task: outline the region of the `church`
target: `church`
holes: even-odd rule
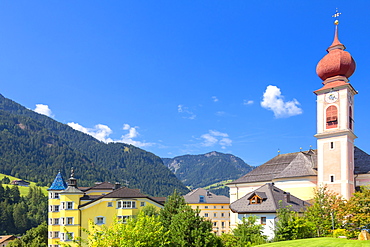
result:
[[[354,106],[356,91],[353,85],[349,81],[349,77],[355,72],[356,64],[350,53],[345,51],[346,47],[338,40],[338,20],[335,20],[335,27],[334,40],[327,50],[327,54],[317,63],[316,72],[321,79],[323,85],[314,92],[317,97],[317,132],[315,136],[317,140],[317,150],[302,151],[294,153],[280,154],[238,179],[227,184],[230,189],[231,228],[235,227],[245,215],[256,215],[261,219],[261,224],[270,225],[265,227],[265,234],[271,236],[271,224],[273,228],[276,215],[277,202],[282,200],[283,206],[292,205],[294,210],[298,211],[307,205],[307,201],[313,198],[315,189],[324,186],[348,200],[359,186],[370,184],[370,155],[354,145],[356,139],[354,121]]]

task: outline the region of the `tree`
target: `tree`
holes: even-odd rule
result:
[[[199,215],[200,209],[194,210],[188,205],[182,205],[178,213],[172,217],[171,224],[169,227],[170,233],[170,246],[189,246],[206,247],[221,246],[220,240],[211,232],[212,228],[212,222],[204,218]]]
[[[240,247],[256,245],[262,244],[266,242],[267,237],[263,235],[263,225],[259,224],[256,224],[257,220],[257,216],[250,216],[246,218],[244,217],[243,216],[242,223],[238,224],[236,228],[233,231],[234,236],[237,238],[237,244],[236,246]]]
[[[13,241],[8,244],[8,247],[47,247],[48,234],[46,221],[44,222],[38,226],[27,231],[25,235]]]
[[[168,232],[165,232],[163,226],[162,226],[158,216],[149,216],[144,214],[144,212],[140,212],[136,218],[129,218],[125,224],[118,221],[115,221],[110,227],[100,227],[90,222],[89,225],[89,229],[86,230],[88,234],[88,240],[81,240],[90,247],[124,247],[137,246],[150,247],[154,246],[159,247],[168,245]],[[66,247],[71,245],[64,243],[60,243],[61,245]],[[74,243],[79,243],[80,240],[75,240]]]
[[[2,187],[2,183],[0,180],[0,202],[5,200],[4,195],[5,197],[5,191],[3,185]]]
[[[12,186],[12,188],[10,190],[10,195],[9,193],[10,199],[12,202],[13,203],[17,203],[19,202],[21,198],[20,193],[18,186]]]
[[[354,231],[359,230],[369,224],[370,224],[370,186],[363,186],[359,191],[355,192],[346,204],[344,204],[343,210],[339,212],[342,219],[344,223],[345,228],[350,231]]]
[[[194,210],[186,204],[185,199],[175,190],[173,194],[169,197],[165,204],[164,208],[160,210],[160,221],[161,221],[165,231],[170,231],[169,236],[170,243],[169,246],[217,246],[221,244],[218,238],[211,232],[212,228],[212,223],[199,215],[200,210]]]
[[[277,221],[275,225],[274,234],[274,241],[281,241],[299,239],[312,237],[314,236],[313,232],[315,231],[314,225],[305,217],[299,215],[298,213],[291,210],[291,206],[284,207],[280,207],[277,211]]]
[[[3,184],[9,184],[10,182],[10,181],[9,177],[6,176],[5,175],[1,181]]]
[[[14,205],[13,217],[15,224],[16,230],[17,228],[17,233],[22,233],[29,229],[29,221],[27,217],[27,205],[23,201],[19,203]]]
[[[175,190],[172,195],[168,197],[163,209],[160,210],[160,220],[165,230],[168,230],[170,225],[171,225],[172,217],[173,217],[179,213],[180,213],[182,207],[186,205],[185,199]]]
[[[159,216],[159,212],[158,208],[151,204],[147,205],[140,210],[146,215],[149,216]]]
[[[333,192],[328,190],[327,187],[319,187],[316,192],[313,200],[313,204],[307,208],[305,215],[308,219],[314,225],[316,229],[316,236],[319,237],[324,235],[328,235],[331,230],[341,225],[341,220],[339,217],[339,213],[343,207],[345,201],[340,198],[337,194]]]

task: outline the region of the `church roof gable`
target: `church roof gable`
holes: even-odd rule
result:
[[[308,151],[284,154],[280,154],[276,156],[262,165],[256,168],[247,174],[240,178],[228,184],[246,183],[255,182],[266,182],[271,181],[276,178],[285,178],[301,176],[305,176],[316,175],[316,171],[313,169],[316,165],[316,153],[313,149]]]

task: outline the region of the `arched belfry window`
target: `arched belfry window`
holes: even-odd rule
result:
[[[329,106],[326,110],[326,128],[328,129],[332,128],[336,128],[338,125],[338,114],[337,107],[333,105],[331,106]]]
[[[349,110],[349,129],[353,130],[353,119],[352,112],[352,108],[350,105]]]

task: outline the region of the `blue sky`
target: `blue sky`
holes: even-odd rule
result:
[[[313,91],[321,87],[321,81],[315,72],[316,64],[324,55],[333,38],[334,28],[332,15],[337,7],[340,12],[339,38],[357,62],[356,73],[350,78],[353,87],[360,92],[355,99],[355,132],[358,137],[355,145],[370,153],[368,123],[370,65],[369,37],[370,33],[369,1],[312,1],[111,1],[100,1],[0,1],[0,93],[30,109],[47,114],[56,120],[93,135],[104,141],[121,141],[138,146],[161,157],[171,157],[187,154],[199,154],[214,151],[234,154],[251,165],[260,165],[276,155],[279,149],[283,154],[316,147],[316,105]]]

